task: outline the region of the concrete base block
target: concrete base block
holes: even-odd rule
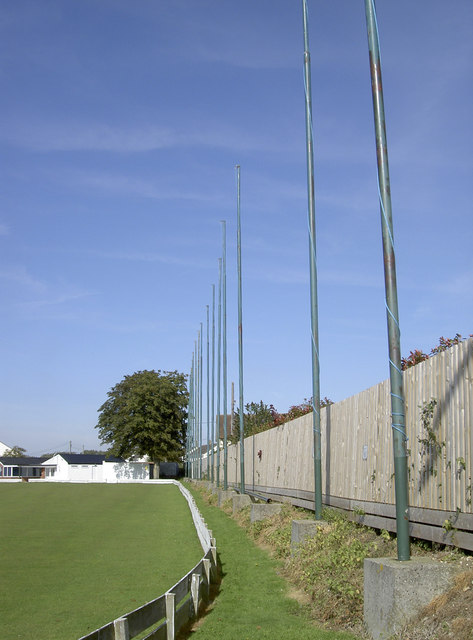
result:
[[[401,562],[393,558],[382,558],[364,559],[364,620],[368,630],[374,640],[384,640],[400,630],[402,626],[418,613],[436,597],[447,591],[451,587],[450,583],[457,570],[454,566],[428,558],[416,557],[408,561]]]
[[[242,495],[235,495],[233,498],[233,514],[234,514],[245,507],[251,504],[251,501],[250,496],[244,494]]]
[[[280,504],[252,504],[251,509],[250,518],[251,522],[259,521],[276,514],[280,512],[282,505]]]
[[[235,491],[231,490],[225,490],[219,489],[218,492],[218,505],[219,507],[223,505],[226,501],[230,500],[236,495],[237,495]]]
[[[291,553],[294,553],[298,545],[304,542],[308,539],[316,536],[319,531],[326,531],[329,526],[327,522],[319,520],[292,520],[291,543]]]

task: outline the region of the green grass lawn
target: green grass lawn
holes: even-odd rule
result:
[[[195,530],[187,503],[174,485],[19,483],[0,485],[0,638],[11,640],[73,640],[160,595],[176,582],[199,561],[203,554]]]
[[[322,630],[314,626],[302,613],[300,605],[294,600],[287,596],[288,588],[287,583],[278,575],[277,570],[280,564],[252,542],[243,529],[220,509],[204,503],[199,493],[192,489],[197,505],[216,538],[217,548],[223,574],[220,590],[214,606],[191,636],[199,640],[272,640],[279,638],[294,640],[354,640],[355,636],[347,633]]]

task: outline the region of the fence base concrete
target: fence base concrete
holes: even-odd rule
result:
[[[319,531],[324,531],[330,526],[327,522],[319,520],[292,520],[291,541],[291,555],[295,552],[297,546],[308,539],[316,536]]]
[[[373,640],[384,640],[397,632],[425,606],[429,604],[434,598],[448,590],[456,569],[446,563],[440,563],[432,559],[415,557],[408,561],[402,562],[392,558],[382,558],[364,559],[364,620],[367,628]]]
[[[235,495],[233,498],[233,514],[251,504],[251,497],[245,494],[241,494],[243,495]]]
[[[282,504],[252,504],[251,509],[250,518],[251,522],[259,521],[271,516],[279,513],[282,507]]]
[[[231,490],[220,490],[222,489],[218,490],[218,505],[219,507],[223,505],[223,503],[227,501],[232,499],[235,495],[237,495],[235,491]]]

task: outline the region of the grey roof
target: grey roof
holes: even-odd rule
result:
[[[36,457],[17,457],[5,456],[0,458],[0,463],[6,466],[40,466],[44,462],[44,458]]]
[[[69,464],[102,464],[103,461],[112,462],[125,462],[124,458],[112,456],[108,456],[105,454],[72,454],[60,453],[61,457]]]

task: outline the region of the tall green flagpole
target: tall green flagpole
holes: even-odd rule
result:
[[[206,348],[206,403],[206,411],[207,437],[207,454],[206,458],[207,462],[207,479],[210,480],[210,371],[209,373],[210,365],[210,332],[209,305],[206,305],[206,319],[207,323]]]
[[[314,482],[314,492],[315,514],[316,519],[322,519],[322,487],[320,409],[320,377],[318,327],[317,271],[316,262],[315,194],[314,181],[313,138],[312,123],[311,82],[310,52],[309,51],[307,1],[303,0],[304,63],[305,93],[306,136],[307,173],[308,195],[309,258],[310,262],[310,298],[312,349],[312,398],[313,432]]]
[[[226,285],[226,221],[222,220],[222,283],[222,323],[223,345],[223,413],[224,453],[224,490],[228,489],[228,458],[227,435],[227,325]]]
[[[218,488],[220,485],[220,405],[221,373],[221,324],[222,306],[221,302],[222,292],[222,259],[218,258],[219,272],[218,297],[218,306],[217,347],[217,404],[216,427],[217,435],[216,433],[217,454],[216,477],[216,484]]]
[[[410,560],[408,486],[408,480],[404,396],[401,365],[400,333],[394,243],[387,144],[378,33],[375,4],[373,0],[365,0],[365,7],[368,36],[371,79],[376,141],[379,191],[383,249],[389,352],[392,425],[394,460],[398,560],[405,561]]]
[[[214,480],[214,461],[215,439],[215,284],[212,284],[212,377],[211,410],[211,426],[212,432],[211,439],[212,443],[211,460],[211,475],[210,479],[213,484]]]
[[[245,494],[245,471],[244,448],[244,409],[243,386],[243,348],[242,325],[242,282],[241,259],[241,222],[240,199],[240,166],[236,165],[237,175],[237,261],[238,283],[238,342],[239,364],[239,405],[240,409],[239,413],[240,433],[240,490],[241,494]]]

